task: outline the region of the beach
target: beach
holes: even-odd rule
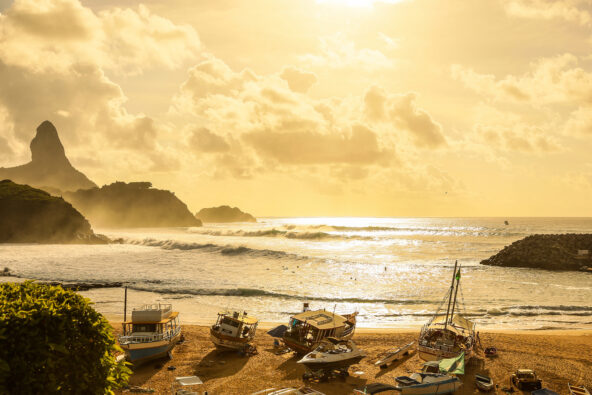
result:
[[[353,339],[357,345],[367,353],[367,357],[349,369],[350,376],[344,381],[337,379],[323,383],[309,383],[302,380],[304,368],[296,363],[297,359],[292,352],[275,356],[272,338],[265,333],[268,328],[259,328],[254,342],[259,354],[248,358],[234,352],[217,352],[209,337],[208,326],[184,325],[185,342],[176,346],[172,351],[173,360],[151,362],[136,369],[130,381],[130,386],[155,389],[155,393],[170,393],[175,377],[198,375],[204,383],[198,390],[210,394],[248,394],[268,388],[298,387],[307,385],[326,394],[351,394],[355,389],[371,383],[378,382],[395,385],[394,377],[404,375],[421,368],[422,362],[415,352],[382,370],[373,363],[378,354],[417,340],[419,329],[380,329],[365,328],[357,330]],[[503,394],[502,388],[509,387],[510,375],[518,368],[533,368],[543,381],[543,386],[561,394],[568,394],[567,383],[592,387],[592,330],[546,330],[538,331],[492,330],[479,333],[483,347],[495,346],[498,350],[498,357],[486,358],[481,350],[467,363],[462,387],[455,394],[471,394],[479,393],[474,383],[475,373],[481,373],[490,376],[499,387],[493,393]],[[115,333],[120,333],[122,324],[112,323]],[[167,370],[174,366],[175,370]]]

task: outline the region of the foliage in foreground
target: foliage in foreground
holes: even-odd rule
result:
[[[92,308],[88,300],[77,293],[54,286],[26,282],[21,284],[13,283],[0,283],[0,393],[26,394],[45,393],[94,394],[112,393],[112,390],[126,384],[129,377],[130,371],[123,362],[116,363],[113,352],[119,349],[115,342],[110,326],[104,317]]]

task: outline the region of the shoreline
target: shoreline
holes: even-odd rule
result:
[[[183,325],[182,328],[186,341],[172,349],[173,360],[153,361],[135,369],[129,385],[155,390],[155,393],[169,393],[175,377],[197,375],[205,383],[195,389],[199,394],[206,390],[210,394],[248,394],[268,388],[300,387],[306,385],[322,392],[327,395],[352,394],[354,389],[361,388],[367,384],[378,382],[395,385],[394,378],[420,369],[423,363],[415,352],[383,369],[373,365],[378,354],[417,340],[418,331],[411,329],[357,329],[353,339],[360,349],[366,351],[367,357],[349,369],[350,376],[343,381],[337,379],[322,383],[305,382],[302,378],[304,367],[296,363],[298,359],[291,352],[279,355],[274,354],[273,338],[267,335],[265,329],[259,327],[253,343],[257,348],[258,354],[251,357],[244,357],[235,352],[217,352],[209,337],[208,327],[199,325]],[[543,386],[561,394],[567,393],[567,383],[592,387],[592,354],[584,350],[592,350],[592,330],[520,331],[480,331],[482,347],[496,346],[500,354],[494,358],[486,358],[481,348],[467,363],[464,376],[458,376],[464,384],[455,394],[465,395],[478,393],[474,381],[475,374],[485,374],[491,377],[499,387],[497,393],[509,385],[510,375],[517,369],[532,368],[543,381]],[[111,321],[115,334],[120,333],[121,323]],[[128,393],[119,390],[118,394]]]

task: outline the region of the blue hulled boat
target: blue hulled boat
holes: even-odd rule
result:
[[[132,319],[123,323],[123,335],[119,337],[120,346],[124,350],[127,360],[137,365],[141,364],[148,361],[165,357],[178,341],[181,335],[181,328],[178,317],[179,312],[173,312],[171,304],[154,304],[152,305],[145,305],[132,311]]]

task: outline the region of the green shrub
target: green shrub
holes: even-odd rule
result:
[[[49,394],[53,393],[82,394],[108,394],[128,381],[130,371],[123,362],[116,363],[113,352],[119,349],[114,340],[110,326],[104,317],[90,306],[89,300],[72,291],[65,290],[58,286],[52,286],[30,282],[20,283],[0,283],[0,393],[19,394]]]

